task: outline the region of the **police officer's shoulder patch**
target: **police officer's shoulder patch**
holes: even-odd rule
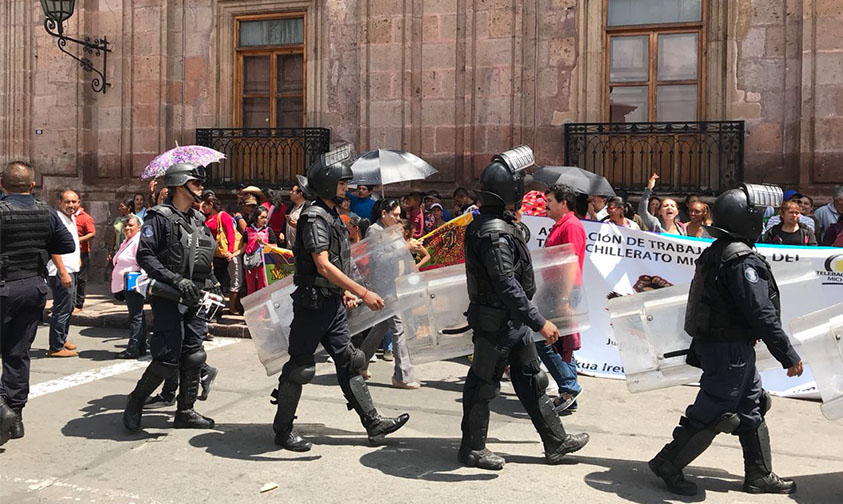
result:
[[[751,283],[757,283],[759,279],[759,276],[757,271],[752,267],[747,267],[744,274],[745,278]]]
[[[141,232],[143,237],[148,238],[149,238],[153,237],[154,233],[153,227],[148,224],[143,226]]]

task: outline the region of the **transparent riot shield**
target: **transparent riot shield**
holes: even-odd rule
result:
[[[397,296],[396,281],[405,275],[417,272],[413,258],[398,227],[392,227],[379,233],[374,233],[352,246],[352,278],[368,289],[381,295],[385,301],[385,309],[373,312],[363,305],[349,312],[349,324],[351,335],[362,331],[400,312]],[[242,299],[245,310],[244,316],[261,362],[266,369],[268,376],[279,372],[286,360],[289,343],[289,333],[293,315],[292,300],[290,296],[296,289],[291,275]]]
[[[358,283],[381,296],[384,300],[385,306],[382,310],[372,311],[362,303],[356,308],[349,312],[349,323],[352,335],[365,330],[401,312],[403,309],[398,301],[397,280],[404,276],[417,273],[418,269],[399,226],[392,226],[380,231],[370,231],[365,240],[352,245],[352,256],[354,263],[351,277]]]
[[[289,346],[289,331],[293,316],[292,302],[291,295],[296,287],[293,283],[293,276],[291,275],[241,299],[245,310],[244,317],[259,358],[266,369],[267,377],[279,372],[287,359],[287,350]]]
[[[821,408],[824,416],[830,420],[843,419],[843,302],[836,305],[805,315],[791,321],[790,328],[794,337],[801,342],[804,359],[808,362],[823,401]]]
[[[452,358],[471,354],[473,350],[472,335],[464,315],[469,305],[464,265],[460,264],[419,273],[400,278],[398,282],[398,301],[404,309],[402,315],[411,359],[415,364]],[[533,301],[542,315],[557,324],[562,335],[583,331],[588,328],[588,311],[585,297],[577,283],[578,260],[570,244],[531,251],[537,288]],[[568,291],[569,303],[563,303],[562,296]]]
[[[684,330],[685,313],[690,283],[611,299],[608,303],[610,320],[618,346],[626,377],[628,388],[632,393],[691,383],[700,380],[701,370],[684,363],[692,339]],[[775,277],[780,290],[781,306],[790,307],[800,305],[796,300],[804,297],[819,280],[809,261],[776,267]],[[756,348],[757,358],[756,364],[759,370],[778,368],[782,367],[771,355],[764,344],[757,344]],[[797,341],[790,339],[793,344],[798,345]]]

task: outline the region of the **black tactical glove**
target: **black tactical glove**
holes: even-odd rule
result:
[[[201,290],[197,287],[193,281],[185,278],[182,278],[177,281],[175,286],[180,292],[182,299],[182,303],[188,306],[194,306],[200,301],[202,294]]]

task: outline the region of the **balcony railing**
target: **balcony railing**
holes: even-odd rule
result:
[[[226,129],[196,129],[196,144],[215,149],[225,154],[226,159],[210,170],[207,185],[211,187],[234,187],[241,183],[260,186],[292,186],[295,182],[295,176],[306,172],[307,167],[321,155],[329,150],[330,138],[330,130],[325,128],[261,128],[255,129],[230,128]]]
[[[571,123],[565,125],[565,165],[574,165],[607,178],[614,187],[631,191],[639,191],[644,189],[651,174],[655,172],[660,175],[659,190],[681,193],[711,194],[734,186],[743,179],[744,143],[744,121],[720,121],[715,122],[610,123]]]

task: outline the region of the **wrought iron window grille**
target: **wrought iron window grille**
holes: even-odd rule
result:
[[[232,188],[240,184],[290,187],[297,183],[296,175],[306,175],[307,168],[321,156],[329,151],[330,143],[330,129],[324,128],[202,128],[196,130],[196,143],[223,152],[226,158],[209,171],[206,185],[210,187]]]
[[[643,191],[652,172],[660,174],[659,188],[679,193],[713,194],[735,186],[743,180],[745,123],[741,121],[698,121],[694,122],[576,123],[569,123],[564,126],[565,164],[576,166],[606,177],[615,188],[630,191]]]

